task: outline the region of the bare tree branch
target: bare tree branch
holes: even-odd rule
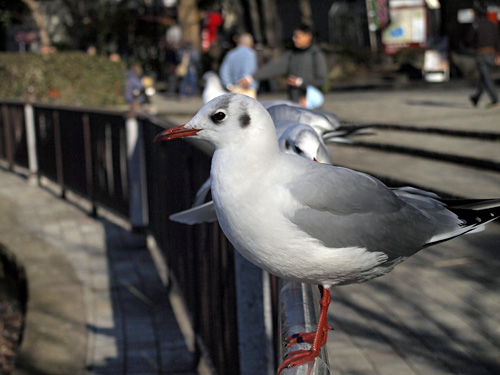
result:
[[[299,0],[299,4],[301,15],[301,22],[309,26],[313,26],[312,12],[311,7],[309,0]]]
[[[46,24],[44,19],[39,9],[39,3],[35,0],[21,0],[26,4],[30,10],[33,18],[39,30],[39,33],[42,46],[51,46],[51,41],[48,33]]]
[[[200,44],[200,39],[199,14],[196,0],[180,0],[177,5],[178,15],[178,21],[182,31],[182,40],[191,42],[195,48],[199,48]]]

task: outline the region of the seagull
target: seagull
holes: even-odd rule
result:
[[[333,159],[330,150],[325,144],[320,136],[312,126],[298,122],[288,121],[277,121],[275,124],[276,131],[278,138],[278,143],[281,151],[287,153],[293,153],[317,162],[329,164],[333,164]]]
[[[228,93],[223,86],[219,77],[217,73],[213,71],[207,71],[203,76],[204,83],[205,83],[203,92],[202,93],[202,100],[205,105],[207,103],[218,96]]]
[[[335,120],[330,120],[324,115],[315,111],[296,105],[292,105],[282,103],[266,107],[274,121],[287,120],[291,120],[302,123],[308,124],[314,128],[321,137],[328,133],[336,130],[340,128],[340,121],[337,116]]]
[[[297,119],[301,119],[314,123],[319,123],[327,121],[323,115],[316,116],[308,110],[296,103],[284,100],[262,102],[265,108],[283,105],[293,107],[297,107],[299,111],[292,110],[287,112],[286,108],[271,111],[271,116],[276,112],[278,119],[274,122],[278,139],[279,146],[282,152],[293,153],[321,163],[325,163],[332,164],[332,156],[330,151],[317,131],[312,126],[298,122]],[[204,202],[210,191],[210,177],[204,183],[197,191],[193,205],[188,209],[170,215],[169,219],[176,222],[189,225],[214,222],[217,220],[216,214],[212,201]],[[204,100],[211,95],[220,96],[222,88],[218,75],[214,72],[207,72],[204,76],[206,83],[204,94],[203,93]],[[300,116],[302,108],[305,112],[305,116]]]
[[[290,121],[303,123],[312,126],[324,142],[335,143],[351,143],[348,137],[355,136],[372,134],[369,127],[353,127],[349,128],[341,126],[340,119],[334,113],[308,109],[299,105],[287,103],[286,101],[272,101],[263,103],[270,114],[274,122],[278,123],[282,121]]]
[[[267,109],[274,106],[281,105],[286,105],[294,107],[302,108],[306,108],[305,107],[298,103],[290,100],[281,99],[277,99],[275,100],[269,100],[261,101],[261,104]]]
[[[276,130],[279,146],[281,151],[287,153],[293,153],[298,155],[320,163],[332,164],[332,156],[330,151],[316,132],[311,126],[304,124],[287,121],[282,121],[276,124]],[[210,191],[210,179],[209,177],[199,189],[196,194],[194,202],[191,208],[170,215],[169,219],[176,222],[190,225],[213,222],[217,220],[217,218],[212,201],[204,202]]]
[[[279,146],[282,152],[296,154],[321,163],[333,164],[331,152],[323,140],[323,134],[331,134],[330,138],[326,137],[329,142],[349,142],[346,137],[351,135],[366,134],[363,129],[358,128],[353,132],[340,129],[340,122],[335,114],[328,112],[324,112],[320,114],[305,108],[297,103],[286,100],[261,101],[270,114],[275,125]],[[204,202],[210,190],[210,177],[199,189],[195,196],[195,200],[191,208],[170,215],[169,219],[176,222],[189,225],[214,222],[218,219],[212,201]],[[218,76],[213,72],[207,72],[206,76],[216,77],[213,83],[218,81]],[[307,122],[302,123],[297,121]]]
[[[199,138],[212,143],[215,148],[211,166],[211,187],[215,210],[220,226],[231,243],[246,259],[272,274],[285,279],[318,285],[321,293],[319,321],[316,331],[298,334],[288,338],[288,343],[307,342],[313,344],[309,350],[291,351],[278,369],[278,375],[285,369],[314,360],[327,339],[328,330],[327,313],[330,302],[330,287],[363,282],[387,274],[398,264],[422,249],[467,233],[481,231],[484,225],[500,216],[500,199],[480,200],[445,200],[432,193],[413,188],[391,189],[372,176],[345,168],[314,162],[300,156],[280,152],[276,132],[270,115],[258,101],[239,94],[225,94],[207,103],[187,124],[165,130],[156,136],[155,141],[166,141],[183,137]]]

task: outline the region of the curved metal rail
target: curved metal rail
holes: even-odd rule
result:
[[[289,336],[297,333],[315,331],[317,325],[319,310],[319,291],[315,286],[296,282],[280,280],[279,284],[280,318],[280,335],[282,342]],[[281,375],[325,375],[330,373],[326,348],[327,347],[323,347],[319,355],[315,360],[305,364],[284,370]],[[307,343],[298,343],[290,347],[280,346],[280,358],[284,359],[287,354],[291,351],[304,349],[308,349],[312,346]]]

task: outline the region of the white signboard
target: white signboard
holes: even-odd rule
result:
[[[391,22],[387,28],[382,32],[382,42],[386,53],[393,54],[402,48],[412,46],[425,47],[427,39],[427,19],[425,6],[418,7],[405,7],[397,8],[391,7],[390,11],[391,17]]]

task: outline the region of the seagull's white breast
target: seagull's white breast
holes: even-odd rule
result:
[[[330,285],[348,282],[361,281],[368,276],[372,269],[383,261],[378,253],[372,253],[363,248],[352,247],[344,248],[330,248],[303,231],[290,220],[296,210],[302,207],[286,188],[287,178],[293,177],[286,173],[276,173],[271,169],[254,169],[250,171],[227,158],[220,164],[221,153],[217,151],[212,162],[212,193],[218,220],[225,234],[238,251],[251,262],[273,274],[283,278],[316,284]],[[281,166],[281,170],[287,170]]]

